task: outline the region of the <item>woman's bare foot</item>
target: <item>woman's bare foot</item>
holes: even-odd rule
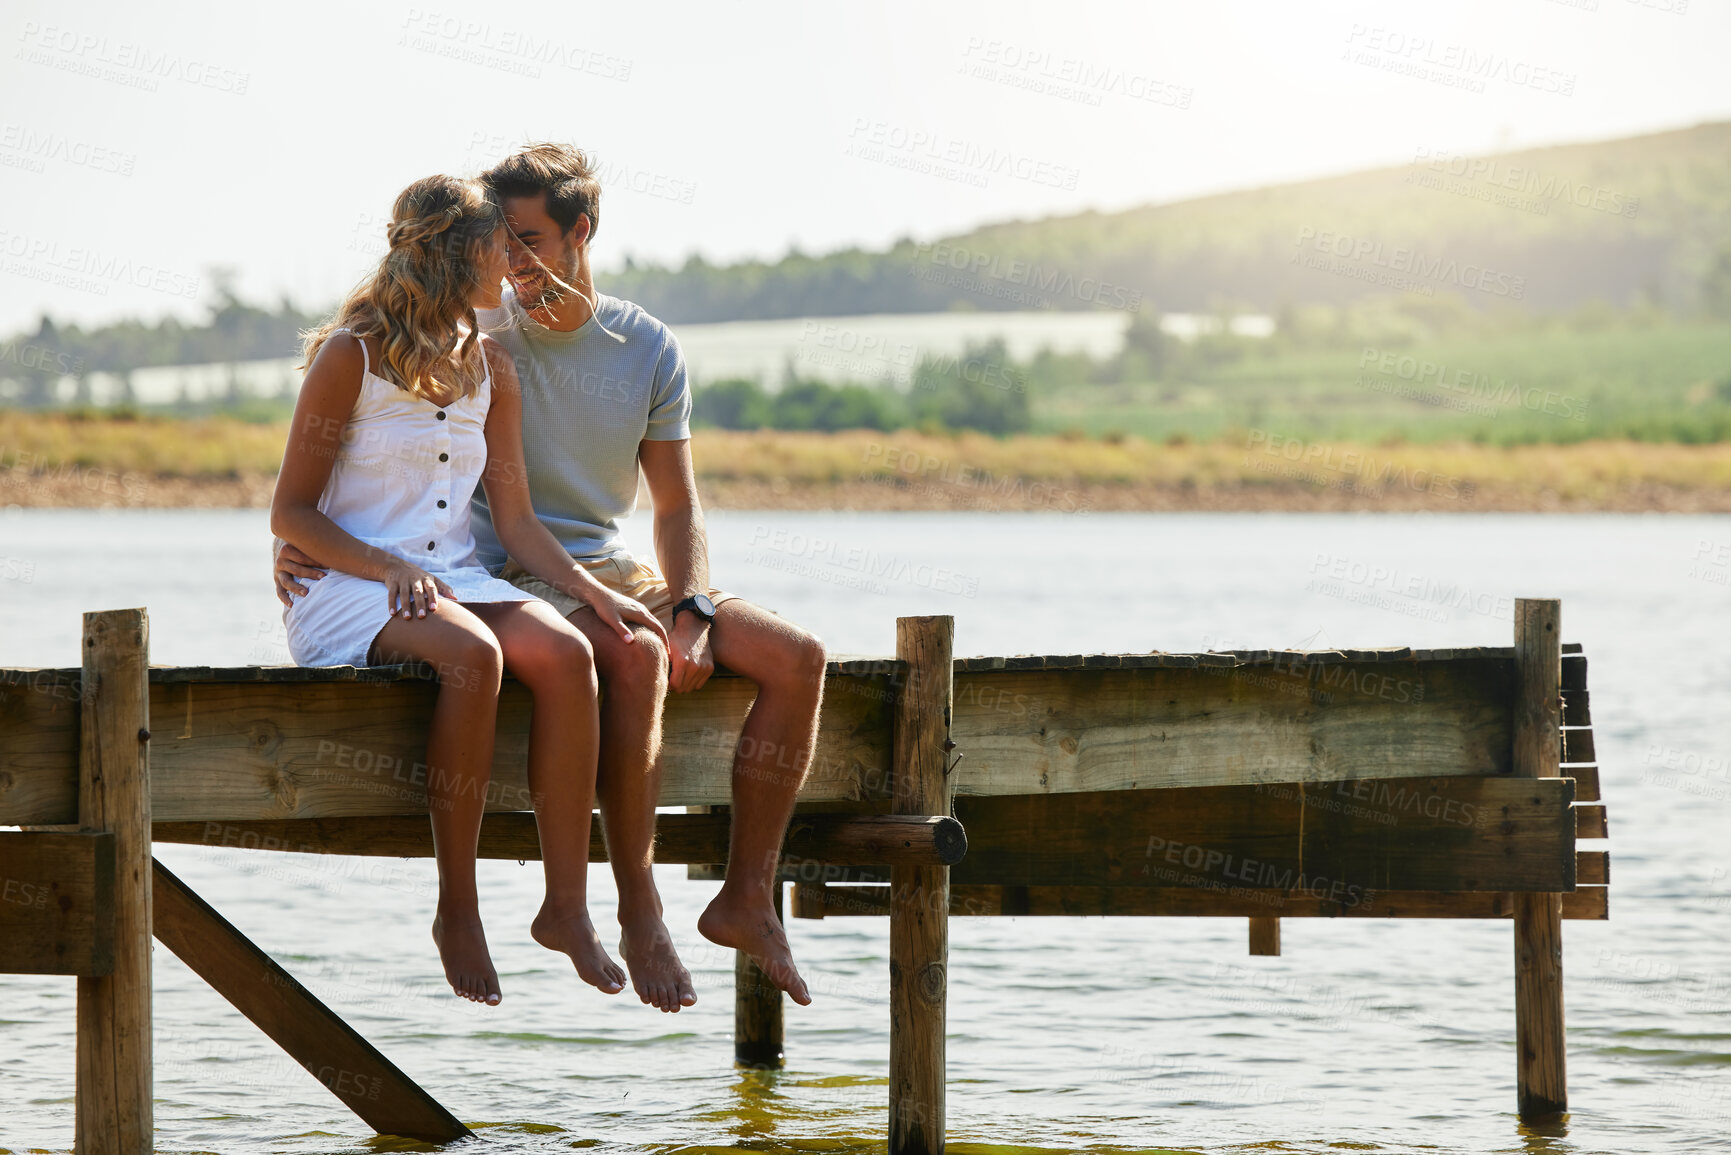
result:
[[[621,915],[620,949],[628,967],[633,985],[642,1002],[656,1007],[666,1013],[676,1013],[681,1007],[694,1005],[697,999],[690,974],[680,961],[663,920],[653,911],[633,916]]]
[[[491,1006],[497,1006],[502,999],[499,981],[488,951],[482,925],[478,913],[463,914],[459,913],[449,914],[441,909],[436,915],[432,928],[432,935],[438,948],[448,981],[456,995]]]
[[[749,896],[731,893],[725,883],[722,890],[698,919],[698,930],[711,942],[745,952],[774,984],[787,993],[800,1005],[809,1005],[812,1000],[806,984],[795,967],[786,935],[768,896]]]
[[[554,905],[550,901],[544,903],[531,925],[532,938],[546,948],[568,954],[581,978],[606,994],[616,994],[624,989],[626,974],[606,952],[590,920],[586,905],[578,905],[567,908]]]

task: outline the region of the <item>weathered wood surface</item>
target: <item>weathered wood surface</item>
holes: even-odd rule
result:
[[[1576,879],[1577,886],[1604,886],[1609,884],[1609,851],[1600,851],[1577,850],[1577,860]]]
[[[1340,894],[1377,890],[1567,890],[1574,885],[1575,829],[1571,779],[1541,781],[1467,777],[1436,779],[1371,779],[1319,787],[1290,784],[956,799],[956,814],[969,833],[969,854],[950,871],[954,884],[1292,888],[1324,882]]]
[[[1248,929],[1248,947],[1250,956],[1278,957],[1281,953],[1281,926],[1279,916],[1252,916],[1247,919]]]
[[[169,871],[155,863],[156,936],[188,966],[263,1031],[361,1119],[378,1132],[432,1142],[447,1142],[470,1135],[470,1131],[383,1055]]]
[[[946,1129],[946,1029],[949,866],[895,866],[891,868],[890,957],[889,1155],[943,1155]],[[892,763],[894,773],[892,810],[914,815],[949,814],[953,783],[950,766],[953,695],[953,617],[933,616],[897,618],[897,657],[907,664],[895,705]]]
[[[153,830],[155,841],[288,852],[396,857],[432,857],[433,848],[429,824],[424,816],[401,815],[351,818],[298,819],[263,822],[156,822]],[[960,823],[951,816],[815,814],[796,814],[790,823],[784,845],[784,861],[789,863],[942,865],[959,861],[966,851],[966,835]],[[658,814],[653,859],[659,863],[726,863],[730,820],[726,812],[717,814]],[[541,852],[533,813],[492,813],[483,818],[477,853],[478,858],[540,860]],[[591,824],[590,861],[608,861],[599,822]]]
[[[956,662],[953,738],[967,755],[952,777],[958,794],[1004,794],[1405,776],[1509,773],[1513,651],[1487,647],[1469,650],[1139,655],[964,659]],[[170,821],[248,820],[421,812],[426,804],[423,740],[433,689],[428,680],[400,667],[358,670],[245,667],[152,670],[156,814]],[[0,824],[70,823],[76,791],[76,671],[0,671]],[[820,742],[802,800],[888,799],[888,716],[903,670],[895,661],[832,663]],[[697,694],[669,697],[662,804],[726,803],[728,764],[753,687],[741,677],[721,676]],[[525,750],[529,695],[512,681],[504,691],[489,810],[526,809]]]
[[[1608,839],[1608,820],[1605,805],[1580,805],[1575,807],[1576,837],[1580,839]]]
[[[146,1155],[153,1150],[151,793],[147,670],[149,639],[148,618],[142,608],[85,613],[81,685],[91,691],[81,695],[75,819],[84,830],[113,832],[113,962],[106,975],[77,978],[76,1114],[75,1146],[80,1155]]]
[[[1564,774],[1576,780],[1576,803],[1595,802],[1602,801],[1600,790],[1599,770],[1596,764],[1582,764],[1578,765],[1565,765],[1560,768]]]
[[[1556,1118],[1567,1110],[1561,905],[1558,895],[1524,893],[1513,896],[1518,1113],[1525,1120]],[[1536,785],[1549,785],[1560,774],[1560,726],[1589,724],[1586,689],[1562,690],[1561,602],[1553,599],[1516,599],[1514,623],[1517,674],[1513,750],[1514,773]],[[1603,806],[1576,808],[1577,819],[1584,824],[1595,813],[1602,828]],[[1585,683],[1584,662],[1570,675]]]
[[[736,1064],[751,1069],[778,1069],[784,1065],[784,994],[746,953],[735,951],[735,1025],[734,1048]],[[773,902],[777,919],[783,918],[783,886],[778,883],[773,888]]]
[[[1230,894],[1201,889],[1125,887],[1017,887],[953,884],[950,890],[950,913],[953,917],[1040,916],[1098,916],[1398,918],[1449,919],[1511,919],[1515,897],[1508,893],[1383,891],[1358,896],[1357,903],[1299,891],[1246,888]],[[869,884],[809,884],[794,917],[879,916],[888,915],[891,886]],[[1601,921],[1608,918],[1607,887],[1583,887],[1561,895],[1563,918]]]
[[[1509,658],[1470,658],[1441,661],[1246,662],[1178,668],[1014,670],[957,674],[952,737],[966,757],[953,776],[957,795],[993,795],[1208,786],[1397,776],[1502,775],[1509,773],[1513,663]]]
[[[0,973],[22,973],[97,976],[111,975],[114,963],[115,836],[111,833],[10,833],[0,833]]]
[[[421,678],[356,678],[352,680],[154,680],[152,687],[154,813],[162,821],[229,821],[426,813],[425,739],[435,687]],[[76,720],[62,704],[69,693],[75,710],[78,688],[62,680],[36,690],[29,681],[0,682],[0,825],[71,822],[76,803]],[[717,678],[697,694],[669,696],[664,725],[662,804],[725,803],[730,796],[729,767],[743,717],[756,692],[748,680]],[[817,748],[802,799],[853,799],[887,789],[890,675],[844,675],[828,686]],[[530,694],[513,680],[502,691],[494,765],[485,800],[490,811],[530,810],[526,762]]]

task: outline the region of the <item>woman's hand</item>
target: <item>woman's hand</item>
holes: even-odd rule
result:
[[[646,607],[636,600],[601,586],[596,591],[587,591],[577,594],[596,615],[599,620],[627,643],[635,642],[632,625],[638,625],[654,633],[665,645],[668,641],[667,633],[662,625]]]
[[[445,582],[407,561],[395,560],[387,565],[380,579],[386,587],[388,606],[392,616],[424,618],[428,612],[436,612],[438,599],[442,595],[455,601],[455,594]]]

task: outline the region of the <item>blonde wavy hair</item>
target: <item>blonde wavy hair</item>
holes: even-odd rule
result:
[[[505,223],[500,207],[480,182],[438,174],[414,182],[396,198],[387,230],[388,249],[375,271],[352,290],[329,321],[303,334],[303,367],[308,366],[335,329],[348,328],[358,336],[376,337],[382,347],[382,364],[375,370],[402,389],[426,401],[466,396],[478,388],[485,375],[477,321],[470,299],[480,280],[479,253]]]

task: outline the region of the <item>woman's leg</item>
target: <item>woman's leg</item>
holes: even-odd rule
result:
[[[586,886],[599,742],[597,683],[592,652],[586,638],[546,602],[474,604],[468,607],[492,629],[502,649],[506,668],[530,689],[534,699],[529,743],[528,774],[544,864],[546,898],[530,929],[540,944],[570,956],[581,978],[609,995],[623,991],[627,975],[606,953],[588,915]]]
[[[479,830],[493,755],[497,705],[503,666],[501,647],[486,624],[453,600],[441,599],[437,612],[420,619],[393,618],[381,631],[372,648],[376,663],[431,662],[439,677],[439,687],[427,744],[429,808],[439,880],[438,907],[432,930],[448,979],[457,995],[496,1006],[502,998],[498,977],[489,957],[478,907],[475,864]]]

